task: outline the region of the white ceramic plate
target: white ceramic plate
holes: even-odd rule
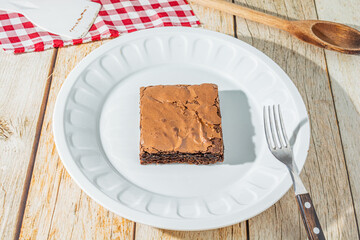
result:
[[[131,220],[166,229],[181,230],[201,230],[222,227],[246,220],[267,209],[282,197],[291,185],[291,180],[286,168],[273,157],[267,148],[264,136],[262,121],[262,105],[281,103],[288,135],[297,135],[294,147],[297,166],[301,169],[305,162],[310,139],[308,119],[304,104],[296,88],[286,74],[269,58],[251,46],[234,38],[218,33],[201,29],[189,28],[157,28],[129,34],[113,40],[97,49],[84,59],[71,73],[66,80],[58,96],[55,108],[53,125],[56,145],[60,156],[67,170],[80,187],[97,202],[113,212]],[[207,166],[184,165],[180,164],[166,165],[139,165],[139,86],[162,84],[197,84],[210,82],[217,84],[219,88],[225,150],[225,163]]]

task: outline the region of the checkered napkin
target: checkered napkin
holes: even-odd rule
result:
[[[84,38],[78,39],[66,39],[59,36],[42,30],[34,25],[21,14],[0,11],[0,43],[2,48],[6,51],[16,53],[39,51],[55,47],[61,47],[69,45],[74,45],[97,40],[116,37],[124,33],[129,33],[137,30],[165,26],[198,26],[200,23],[189,6],[186,0],[93,0],[103,5],[94,23],[89,32]]]

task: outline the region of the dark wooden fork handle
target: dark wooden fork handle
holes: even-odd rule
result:
[[[300,194],[296,196],[298,204],[307,233],[308,237],[310,240],[314,240],[318,239],[321,240],[325,240],[325,237],[319,221],[313,204],[310,196],[307,192],[306,194]]]

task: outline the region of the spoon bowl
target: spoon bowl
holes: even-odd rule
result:
[[[298,38],[308,43],[327,49],[350,54],[360,54],[360,31],[345,25],[337,23],[325,21],[315,20],[307,20],[303,21],[291,21],[287,29],[284,29]]]

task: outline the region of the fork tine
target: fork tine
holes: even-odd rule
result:
[[[281,129],[285,142],[287,148],[288,147],[290,146],[289,141],[287,136],[285,127],[284,127],[282,115],[280,107],[280,105],[278,105],[278,113],[280,121]]]
[[[280,144],[280,147],[285,147],[285,145],[282,138],[280,131],[280,129],[278,117],[276,117],[276,107],[277,106],[273,105],[273,110],[274,124],[275,126],[278,139],[278,143]]]
[[[272,107],[268,106],[268,110],[269,116],[268,118],[270,123],[270,129],[272,137],[272,139],[274,144],[274,148],[278,147],[276,146],[282,147],[280,146],[279,146],[276,140],[275,129],[273,120],[271,116],[271,108]]]
[[[271,149],[275,148],[272,145],[269,134],[268,121],[267,113],[266,108],[266,106],[264,106],[263,109],[263,115],[264,125],[265,133],[267,141],[268,147]]]

